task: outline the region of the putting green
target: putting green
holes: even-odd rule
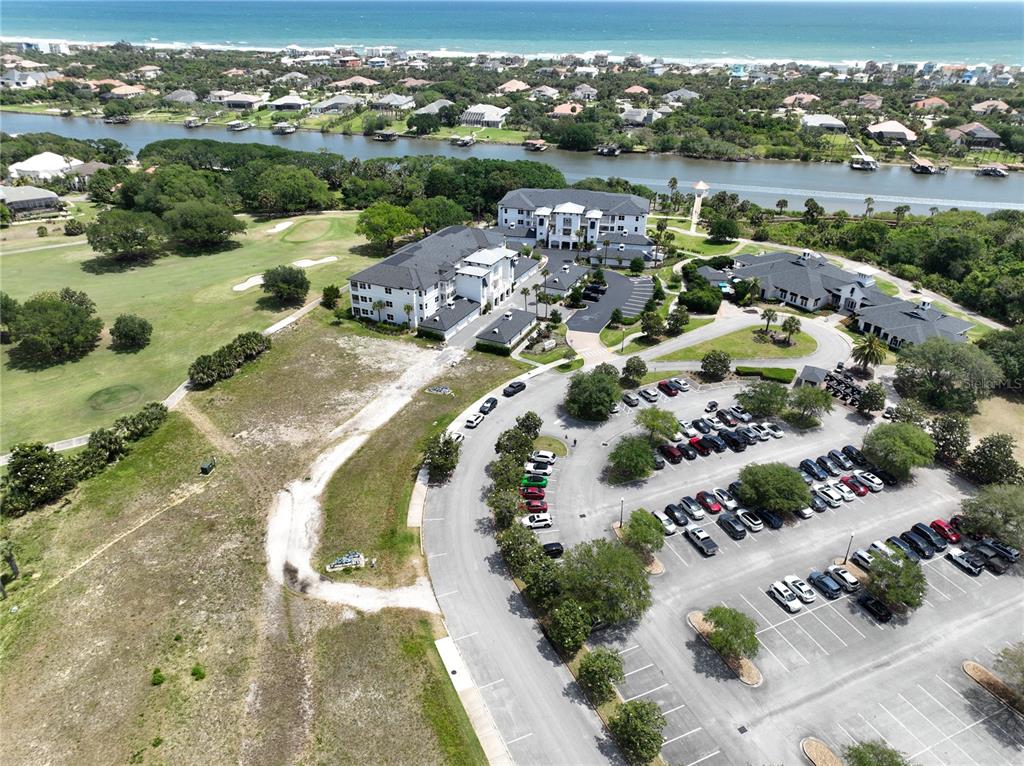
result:
[[[138,387],[131,384],[117,384],[99,390],[90,395],[86,401],[93,410],[105,412],[122,409],[138,402],[142,396],[142,392]]]

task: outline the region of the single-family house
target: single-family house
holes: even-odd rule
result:
[[[577,66],[574,71],[574,74],[579,77],[594,78],[599,74],[599,69],[595,66],[589,66],[586,65],[582,66]]]
[[[361,103],[358,99],[346,94],[339,94],[313,104],[310,109],[313,114],[337,113],[345,113],[354,109]]]
[[[61,203],[58,195],[52,191],[31,186],[0,186],[0,200],[10,211],[14,218],[24,217],[39,213],[55,212],[61,209]]]
[[[23,90],[45,86],[47,81],[45,74],[38,72],[25,72],[13,69],[9,69],[0,76],[0,87],[11,90]]]
[[[646,88],[640,85],[634,85],[627,87],[623,92],[628,95],[648,95],[650,91]]]
[[[161,75],[162,71],[161,67],[153,65],[145,65],[137,68],[131,73],[132,79],[143,80],[150,80],[155,79]]]
[[[308,82],[309,76],[301,72],[295,71],[291,71],[273,79],[274,83],[289,85]]]
[[[357,68],[363,65],[361,58],[353,54],[343,54],[341,55],[332,56],[331,61],[333,66],[341,68]]]
[[[246,111],[258,109],[262,105],[266,103],[267,97],[263,94],[256,95],[243,93],[234,93],[223,98],[220,103],[227,109]]]
[[[555,88],[545,85],[535,87],[531,92],[531,97],[536,100],[540,100],[551,101],[559,97],[559,91]]]
[[[620,118],[625,125],[636,127],[646,127],[662,117],[662,114],[656,110],[645,108],[627,108],[620,114]]]
[[[870,111],[877,111],[881,109],[883,104],[883,98],[877,94],[867,93],[859,96],[856,103],[858,107]]]
[[[169,103],[181,105],[191,105],[197,102],[197,96],[194,91],[185,89],[177,89],[163,96],[163,100]]]
[[[231,77],[238,77],[247,76],[249,73],[247,69],[237,68],[231,68],[220,73],[224,76]]]
[[[564,117],[572,117],[577,115],[583,111],[584,107],[582,104],[574,102],[567,102],[556,105],[551,111],[547,113],[547,116],[556,119]]]
[[[443,99],[438,99],[412,112],[416,115],[437,115],[443,108],[455,106],[453,101],[441,98]]]
[[[913,131],[901,123],[895,120],[887,120],[867,127],[865,131],[871,138],[881,143],[899,143],[908,144],[917,141],[917,134]]]
[[[219,89],[208,92],[207,102],[213,103],[222,104],[224,99],[234,95],[233,91]]]
[[[932,96],[915,100],[910,105],[912,109],[921,110],[937,110],[949,108],[948,102],[941,98]]]
[[[365,65],[371,69],[385,69],[389,67],[389,63],[388,59],[382,56],[375,56],[366,60]]]
[[[1004,113],[1010,111],[1010,106],[1004,101],[996,99],[990,99],[973,104],[970,110],[976,114],[985,115],[993,113]]]
[[[97,161],[89,161],[75,167],[67,173],[70,178],[71,178],[76,189],[81,190],[85,190],[95,173],[100,170],[110,168],[109,164]]]
[[[411,95],[390,93],[378,98],[371,103],[371,108],[376,111],[393,114],[397,114],[411,110],[415,108],[415,100]]]
[[[310,101],[295,94],[289,94],[269,102],[268,107],[275,111],[300,111],[310,106]]]
[[[432,84],[432,82],[428,80],[411,77],[399,79],[398,84],[410,90],[414,90],[426,87]]]
[[[575,88],[572,92],[572,98],[576,100],[587,102],[596,100],[598,96],[598,92],[596,88],[586,83],[582,83]]]
[[[45,151],[18,162],[11,163],[8,168],[8,174],[10,178],[15,179],[21,178],[42,181],[63,177],[75,168],[83,164],[81,160],[72,157],[59,155],[53,152]]]
[[[801,127],[807,129],[815,129],[830,133],[841,133],[846,131],[846,126],[843,121],[831,115],[825,114],[805,114],[801,116]]]
[[[998,87],[1013,87],[1017,82],[1010,72],[1001,72],[993,77],[991,81],[991,85]]]
[[[501,317],[475,336],[478,341],[485,344],[497,346],[504,349],[512,349],[531,331],[537,321],[535,313],[519,309],[510,308],[502,313]]]
[[[134,98],[143,95],[147,92],[144,87],[135,85],[122,85],[111,89],[106,95],[108,98],[126,100]]]
[[[785,97],[782,102],[783,106],[787,108],[802,108],[820,100],[819,96],[813,94],[800,92]]]
[[[361,88],[371,88],[381,84],[377,81],[372,79],[357,75],[343,80],[333,82],[328,85],[328,88],[334,90],[346,90],[358,87]]]
[[[492,128],[502,128],[505,120],[511,109],[507,107],[503,108],[483,103],[468,107],[460,119],[461,125],[478,126]]]
[[[681,103],[693,100],[700,99],[700,94],[691,90],[684,88],[680,88],[662,95],[660,100],[664,103],[669,104]]]
[[[500,85],[496,88],[496,92],[500,94],[506,95],[524,91],[530,89],[530,86],[526,83],[516,79],[512,79]]]
[[[953,144],[975,148],[998,148],[1002,146],[1002,140],[998,134],[979,122],[972,122],[943,131]]]

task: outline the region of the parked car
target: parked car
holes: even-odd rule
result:
[[[716,453],[722,453],[728,448],[724,440],[718,434],[708,434],[701,439]]]
[[[868,471],[858,470],[853,475],[865,486],[872,492],[880,492],[883,488],[883,482],[876,476]]]
[[[623,393],[621,398],[623,402],[627,405],[631,407],[635,407],[639,405],[640,401],[638,397],[633,393],[628,391]]]
[[[830,575],[817,570],[812,570],[808,576],[808,582],[816,588],[828,599],[834,599],[839,597],[842,592],[842,588]]]
[[[709,401],[705,407],[705,412],[710,413],[714,412],[718,409],[718,405],[717,401],[711,400],[713,401]]]
[[[777,424],[766,421],[759,424],[761,428],[765,430],[773,439],[780,439],[784,437],[784,432]]]
[[[754,512],[760,520],[771,529],[774,530],[780,529],[783,525],[784,521],[781,515],[775,512],[764,508],[754,509]]]
[[[682,460],[682,453],[674,445],[668,444],[661,444],[657,449],[668,462],[674,464],[679,464]]]
[[[985,567],[995,574],[1004,574],[1010,567],[1010,563],[998,553],[996,549],[984,543],[977,543],[970,551],[982,561]]]
[[[454,443],[459,444],[463,442],[465,438],[465,434],[457,431],[453,431],[448,433],[449,438],[451,438]]]
[[[673,386],[672,386],[668,380],[662,380],[657,383],[657,389],[668,397],[676,397],[680,392]]]
[[[729,483],[728,487],[728,491],[733,498],[739,501],[739,497],[742,484],[740,480],[736,480]]]
[[[704,510],[710,513],[716,514],[720,512],[722,508],[718,500],[714,494],[707,491],[702,491],[697,494],[696,498],[698,502]]]
[[[827,484],[823,484],[812,491],[815,492],[819,495],[833,508],[839,507],[843,501],[843,496],[831,486]]]
[[[551,528],[553,522],[550,513],[541,513],[537,514],[530,514],[521,518],[522,525],[531,529]]]
[[[730,408],[730,412],[738,421],[745,423],[751,423],[752,417],[748,411],[740,404],[737,404]]]
[[[960,534],[946,521],[942,519],[935,519],[930,524],[932,529],[950,543],[955,544],[960,542],[961,538]]]
[[[532,499],[530,500],[526,500],[524,504],[525,510],[529,513],[541,513],[549,511],[546,500]]]
[[[694,437],[690,439],[690,445],[700,456],[706,456],[710,454],[712,450],[703,440],[704,437]]]
[[[678,422],[681,430],[685,438],[688,440],[693,438],[699,436],[698,430],[692,425],[680,420]]]
[[[810,507],[801,507],[794,510],[794,514],[803,519],[808,519],[813,517],[813,512]]]
[[[811,501],[810,506],[812,510],[818,513],[825,512],[829,507],[828,503],[819,495],[816,493],[811,493]]]
[[[502,392],[503,396],[508,397],[512,397],[526,389],[526,383],[521,381],[513,381],[504,388]]]
[[[494,397],[490,397],[484,401],[479,408],[479,412],[485,415],[488,414],[496,408],[498,404],[498,400]]]
[[[841,497],[844,502],[848,502],[853,501],[856,497],[855,493],[845,484],[841,481],[828,482],[827,487],[832,490]]]
[[[653,454],[653,464],[655,470],[661,470],[665,468],[666,462],[656,450]]]
[[[521,486],[526,487],[534,487],[547,488],[548,480],[545,476],[528,475],[524,475],[521,480]]]
[[[816,600],[816,596],[807,583],[795,575],[788,575],[781,581],[804,603],[810,603]]]
[[[885,603],[878,598],[870,594],[865,592],[857,599],[860,606],[879,622],[884,623],[888,623],[892,618],[892,613]]]
[[[859,480],[856,476],[849,475],[847,476],[843,476],[840,480],[845,487],[852,491],[855,496],[862,497],[868,495],[871,490]]]
[[[873,467],[869,470],[883,482],[885,486],[894,486],[898,484],[898,480],[894,475],[889,472],[877,467]]]
[[[696,526],[690,526],[685,529],[685,534],[687,538],[703,555],[708,556],[714,555],[718,552],[719,546],[710,536],[707,532],[700,527]]]
[[[746,442],[735,433],[727,430],[724,430],[720,432],[719,436],[732,451],[738,453],[745,451],[747,446]]]
[[[716,417],[721,423],[730,428],[734,427],[738,424],[736,418],[726,410],[717,410]]]
[[[735,433],[746,442],[747,446],[753,446],[762,440],[757,431],[755,431],[751,426],[745,426],[736,429]],[[769,437],[765,437],[766,440]]]
[[[528,462],[524,464],[524,470],[527,474],[537,476],[549,476],[552,474],[553,468],[550,463],[534,463]]]
[[[908,559],[914,562],[920,561],[920,556],[903,540],[897,536],[891,536],[885,541],[888,546],[894,550],[898,550]]]
[[[703,509],[696,499],[689,496],[685,496],[681,499],[679,504],[690,518],[699,521],[705,519],[706,515]]]
[[[550,558],[556,559],[561,557],[564,552],[564,546],[559,542],[544,543],[542,547],[544,554]]]
[[[851,561],[865,571],[870,571],[876,559],[865,549],[860,548],[854,551],[851,557]]]
[[[716,524],[732,538],[736,540],[744,539],[747,535],[747,531],[745,527],[735,514],[729,513],[722,513],[717,520]]]
[[[805,459],[799,463],[799,468],[809,474],[817,481],[824,481],[828,478],[828,474],[813,460],[809,459]]]
[[[842,448],[841,452],[845,455],[855,464],[861,466],[865,465],[867,462],[866,458],[859,449],[852,445],[847,445]]]
[[[520,496],[526,500],[541,499],[545,499],[545,489],[533,486],[524,486],[520,488]]]
[[[763,523],[752,511],[742,508],[738,508],[736,512],[736,516],[744,525],[748,530],[755,533],[763,530]]]
[[[479,424],[483,422],[484,418],[483,414],[477,413],[473,413],[466,418],[465,427],[469,429],[475,429]]]
[[[838,466],[829,458],[823,455],[818,457],[815,462],[828,476],[834,477],[838,477],[841,472]]]
[[[913,531],[907,531],[899,536],[923,559],[931,559],[934,554],[934,550],[927,539]]]
[[[769,591],[770,595],[785,609],[791,613],[799,612],[802,608],[802,604],[795,594],[781,581],[776,581],[771,584]]]
[[[664,514],[670,518],[674,524],[681,528],[685,527],[690,522],[686,514],[682,507],[673,503],[665,506],[664,510]]]
[[[664,513],[653,509],[650,513],[662,525],[664,535],[667,536],[674,535],[677,530],[676,526],[672,519]]]
[[[772,436],[771,432],[767,429],[763,423],[753,423],[747,427],[755,434],[757,439],[763,442],[771,440]]]
[[[960,534],[962,538],[968,538],[972,540],[979,541],[981,540],[981,535],[971,532],[966,532],[963,525],[963,517],[960,515],[954,515],[949,520],[950,526]]]
[[[535,463],[546,463],[551,464],[555,463],[557,457],[553,452],[544,450],[535,450],[530,455],[530,460]]]
[[[969,552],[957,547],[950,547],[946,554],[946,558],[952,562],[962,570],[973,576],[979,576],[985,565],[983,559]]]
[[[828,452],[827,456],[844,470],[849,470],[853,469],[854,465],[850,458],[844,454],[839,450],[833,449]]]
[[[840,565],[831,565],[826,569],[829,575],[845,592],[854,592],[860,588],[860,582],[844,567]]]
[[[1020,554],[1019,550],[997,539],[990,537],[986,537],[981,539],[983,543],[995,549],[1003,558],[1012,563],[1016,563],[1019,559]]]
[[[651,403],[656,402],[659,398],[658,392],[654,389],[650,388],[644,388],[639,391],[640,397]]]
[[[809,487],[814,484],[814,478],[804,470],[798,468],[797,471],[804,483]]]
[[[699,433],[704,434],[710,433],[712,429],[710,424],[705,418],[699,418],[692,421],[691,424]]]
[[[690,384],[685,380],[676,377],[669,379],[669,383],[680,392],[686,392],[690,390]]]
[[[912,525],[912,530],[928,540],[929,544],[938,552],[943,552],[947,547],[947,541],[928,525],[920,522]]]

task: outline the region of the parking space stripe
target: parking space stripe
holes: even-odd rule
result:
[[[789,672],[788,668],[762,640],[758,636],[758,640],[761,645],[769,654],[772,657],[778,662],[785,672]]]
[[[917,684],[918,688],[928,696],[947,712],[957,720],[961,725],[965,725],[964,720],[957,715],[929,692],[925,688],[919,684]]]
[[[640,647],[640,646],[641,645],[637,644],[617,652],[617,654],[621,655],[633,650],[634,650]]]
[[[668,686],[668,683],[664,683],[659,686],[639,694],[633,696],[625,700],[627,702],[640,698],[659,690]]]
[[[921,745],[925,745],[924,741],[914,734],[905,724],[883,705],[880,703],[876,703],[881,709],[901,727],[915,740]],[[944,763],[940,757],[939,760],[940,762]]]
[[[649,668],[654,667],[653,662],[648,664],[634,670],[624,673],[623,676],[627,677],[633,674],[640,672]]]
[[[685,737],[700,731],[704,728],[702,727],[698,727],[685,733],[663,742],[663,747]]]
[[[452,590],[437,595],[436,598],[442,598],[451,595],[457,594],[460,591],[456,590]]]
[[[715,751],[701,758],[688,764],[688,766],[695,766],[700,763],[721,753],[720,749]]]
[[[504,681],[504,678],[500,678],[496,680],[483,685],[478,687],[480,690],[485,689],[500,683]]]
[[[689,567],[688,563],[682,555],[676,550],[675,546],[667,542],[666,545],[676,556],[685,566]]]
[[[849,739],[850,739],[853,744],[857,744],[858,742],[840,723],[836,723],[837,728]]]
[[[685,708],[686,706],[685,704],[681,704],[667,711],[663,711],[662,715],[668,715],[681,709]]]
[[[967,594],[967,591],[941,572],[939,570],[937,567],[932,567],[931,571],[935,572],[937,574],[945,580],[951,585],[963,594]]]
[[[944,732],[927,716],[912,703],[902,693],[898,695],[919,717],[923,719],[934,729],[941,734]],[[951,740],[951,744],[955,747],[972,762],[977,765],[979,763],[954,740]]]
[[[509,745],[516,743],[529,737],[533,736],[532,732],[525,734],[514,739],[506,741],[506,744]]]
[[[767,619],[762,612],[755,607],[746,597],[740,594],[741,598],[746,602],[748,606],[752,609],[759,615],[766,625],[773,627],[770,620]]]
[[[863,720],[865,724],[875,732],[878,736],[887,746],[892,747],[891,743],[884,736],[881,732],[868,721],[861,713],[857,715]]]
[[[478,635],[479,631],[475,631],[453,639],[453,642],[458,642],[471,637]]]
[[[809,613],[838,640],[842,643],[844,647],[848,646],[845,640],[844,640],[830,628],[829,628],[813,611]]]
[[[802,625],[799,621],[794,621],[794,625],[796,625],[820,650],[826,654],[826,656],[830,656],[830,652],[826,649],[815,639],[810,634]]]

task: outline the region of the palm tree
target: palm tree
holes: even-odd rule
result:
[[[541,285],[535,285],[531,288],[535,296],[535,318],[539,316],[540,295],[542,291]]]
[[[930,216],[933,216],[940,211],[938,207],[930,207],[929,210]]]
[[[740,302],[740,306],[750,306],[760,295],[760,284],[757,277],[753,277],[747,280],[746,291]]]
[[[867,372],[869,366],[874,366],[883,362],[888,351],[888,347],[877,335],[867,334],[858,340],[854,347],[851,355],[854,361],[860,364],[863,370]]]
[[[779,215],[781,216],[784,210],[788,208],[788,199],[780,199],[776,201],[775,205]]]
[[[793,335],[799,332],[801,328],[801,322],[799,318],[793,315],[789,315],[783,322],[780,329],[786,334],[786,338],[787,344],[791,344]]]
[[[874,209],[873,206],[875,201],[871,196],[864,198],[865,208],[865,213],[864,217],[869,218]]]
[[[377,313],[377,321],[380,322],[381,320],[381,316],[380,312],[387,306],[383,300],[378,300],[372,303],[372,307]]]
[[[905,204],[896,206],[893,210],[895,216],[897,227],[901,223],[904,217],[910,210],[910,206]]]
[[[403,307],[407,317],[410,328],[415,329],[417,322],[417,318],[413,315],[414,307],[412,304],[406,303]]]
[[[769,331],[771,323],[778,317],[778,312],[771,308],[765,308],[761,314],[761,319],[766,320],[765,334]]]
[[[602,260],[602,267],[607,267],[607,260],[608,248],[610,244],[610,240],[606,237],[603,241],[604,253]]]
[[[524,287],[520,290],[520,294],[524,297],[524,311],[528,310],[528,298],[530,291],[529,287]]]
[[[670,177],[667,184],[668,187],[671,192],[676,192],[678,188],[678,179],[675,177]]]
[[[582,251],[584,249],[586,229],[582,226],[576,230],[577,244],[578,250]]]

